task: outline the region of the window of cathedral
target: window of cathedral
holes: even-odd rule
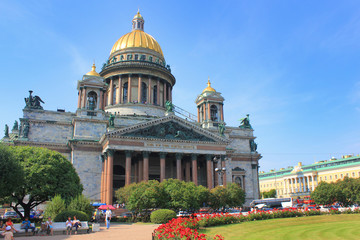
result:
[[[132,60],[132,55],[130,54],[127,55],[127,60]]]
[[[211,121],[218,121],[218,110],[217,106],[213,105],[211,105],[210,109]]]
[[[139,60],[138,57],[139,59],[139,55],[137,54],[135,54],[135,59],[133,60]]]
[[[145,61],[146,59],[146,55],[141,55],[140,59],[141,61]]]
[[[157,105],[158,104],[157,99],[157,86],[156,84],[153,88],[153,101],[154,105]]]
[[[153,61],[153,57],[151,56],[149,56],[149,61],[152,62]]]
[[[137,28],[140,28],[140,22],[137,23]]]
[[[123,61],[124,60],[124,56],[122,55],[120,55],[120,61]]]
[[[141,85],[141,101],[142,103],[146,103],[147,101],[147,87],[146,83],[142,82]]]
[[[123,97],[123,103],[127,103],[128,93],[128,83],[127,82],[123,84],[123,95],[122,93]]]

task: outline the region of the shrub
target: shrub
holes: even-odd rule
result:
[[[45,218],[50,217],[53,219],[61,212],[65,210],[66,206],[65,207],[65,202],[61,197],[60,195],[56,195],[47,205],[44,215]]]
[[[71,200],[71,201],[67,209],[70,210],[76,211],[80,211],[85,213],[91,218],[93,212],[93,208],[91,205],[90,200],[83,195],[78,195],[78,196]]]
[[[161,224],[167,223],[169,221],[174,218],[176,218],[176,214],[174,211],[167,209],[160,209],[151,213],[150,219],[152,223]]]
[[[65,222],[68,218],[69,217],[73,218],[75,215],[77,219],[81,221],[89,221],[89,216],[85,213],[81,211],[67,210],[60,212],[54,219],[54,222]]]

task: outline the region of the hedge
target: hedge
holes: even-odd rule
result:
[[[54,218],[54,222],[64,222],[68,220],[68,217],[71,217],[72,220],[75,215],[77,219],[81,221],[89,221],[89,216],[85,213],[81,211],[69,210],[65,210],[60,213]]]
[[[161,224],[166,223],[171,220],[171,219],[176,218],[176,214],[174,211],[167,209],[160,209],[151,213],[150,220],[152,223]]]

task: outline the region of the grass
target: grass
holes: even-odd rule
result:
[[[304,240],[308,239],[315,240],[329,240],[360,239],[360,214],[344,214],[340,215],[327,215],[307,217],[265,220],[248,222],[208,228],[199,230],[199,232],[212,236],[219,234],[223,236],[227,240],[244,240],[248,239],[255,240],[260,239],[273,240],[289,239],[294,240],[299,239]]]

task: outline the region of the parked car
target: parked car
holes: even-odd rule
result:
[[[20,218],[20,216],[14,211],[10,211],[6,212],[3,216],[4,219],[11,218]]]
[[[180,211],[177,213],[177,217],[184,217],[191,216],[189,215],[191,214],[186,211]]]

